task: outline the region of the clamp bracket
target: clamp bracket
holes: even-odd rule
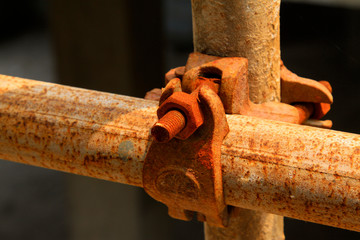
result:
[[[222,181],[221,158],[221,144],[229,130],[225,114],[239,114],[292,123],[302,124],[310,117],[322,118],[329,110],[332,102],[331,87],[327,82],[318,82],[313,80],[301,78],[287,70],[282,63],[281,68],[282,96],[285,102],[272,102],[260,104],[256,104],[250,101],[247,73],[248,65],[247,59],[238,57],[227,57],[223,58],[197,53],[191,53],[185,67],[179,67],[171,70],[165,75],[166,86],[158,96],[155,91],[151,91],[151,98],[159,100],[160,106],[157,112],[159,120],[153,127],[151,132],[155,139],[150,146],[145,160],[143,172],[143,182],[145,191],[152,197],[168,206],[170,216],[184,220],[191,220],[196,212],[199,220],[218,227],[226,227],[229,213],[224,200]]]
[[[169,211],[169,215],[175,218],[183,220],[191,220],[195,212],[197,213],[197,219],[208,223],[215,226],[225,227],[227,223],[227,206],[225,205],[222,182],[221,159],[221,144],[229,130],[223,106],[219,97],[210,87],[203,85],[198,87],[196,91],[199,105],[205,120],[203,124],[190,136],[185,141],[175,138],[166,143],[162,143],[153,141],[148,151],[144,165],[143,176],[143,182],[145,191],[155,199],[167,205]],[[188,93],[184,98],[191,97]]]

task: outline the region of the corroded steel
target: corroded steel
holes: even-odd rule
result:
[[[255,103],[260,103],[280,100],[280,71],[279,67],[280,59],[280,18],[279,14],[280,8],[280,0],[241,0],[192,0],[193,31],[194,49],[195,51],[212,55],[226,57],[243,57],[249,59],[250,99]]]
[[[264,211],[299,219],[357,231],[360,231],[360,148],[360,139],[359,135],[309,127],[262,120],[255,118],[250,118],[227,115],[231,131],[223,143],[222,152],[222,160],[224,172],[224,187],[227,204]]]
[[[204,120],[200,107],[198,103],[198,98],[197,93],[189,94],[182,92],[174,92],[162,103],[157,111],[158,118],[161,119],[155,124],[155,128],[163,117],[170,111],[174,111],[178,112],[186,118],[182,121],[176,121],[174,116],[173,118],[177,124],[186,125],[180,129],[175,137],[184,140],[190,136],[203,124]],[[167,132],[171,132],[176,129],[180,127],[173,124]]]
[[[300,77],[290,71],[284,66],[283,62],[281,62],[281,101],[285,103],[307,102],[320,103],[324,103],[333,104],[333,97],[331,94],[331,87],[329,82],[325,81],[319,82],[309,79]]]
[[[179,133],[183,130],[186,125],[186,119],[185,117],[180,111],[176,110],[171,110],[167,112],[166,113],[166,114],[160,118],[158,122],[151,128],[151,133],[157,142],[167,142],[169,141]]]
[[[149,130],[156,121],[157,102],[47,83],[4,76],[0,76],[0,157],[4,159],[47,168],[84,175],[142,187],[142,177],[143,163],[151,138]],[[290,217],[360,232],[360,136],[358,135],[237,115],[226,115],[230,130],[221,147],[221,157],[225,202],[229,205],[265,211]]]
[[[292,123],[302,124],[309,118],[321,119],[330,109],[330,105],[333,100],[330,83],[323,81],[319,82],[309,79],[302,78],[289,71],[281,62],[281,77],[283,102],[268,102],[260,104],[255,104],[251,101],[249,96],[248,75],[248,63],[247,59],[238,57],[219,57],[195,52],[190,54],[185,67],[180,67],[170,70],[165,76],[166,89],[181,88],[186,92],[190,93],[201,84],[207,84],[219,95],[225,108],[226,113],[231,114],[239,114]],[[311,120],[308,124],[313,124]],[[325,128],[330,125],[324,125]],[[169,95],[165,92],[165,96]]]
[[[144,98],[149,100],[153,100],[158,101],[160,99],[162,91],[160,90],[162,89],[156,88],[152,89],[152,90],[147,92]]]
[[[152,101],[142,101],[134,98],[64,86],[42,82],[26,80],[0,75],[0,158],[32,165],[129,184],[138,186],[142,186],[142,174],[143,162],[149,141],[149,130],[156,119],[156,103]]]
[[[332,121],[330,120],[319,120],[310,119],[306,120],[303,124],[304,125],[316,127],[328,129],[331,129],[333,125]]]
[[[281,62],[281,101],[285,103],[292,104],[296,103],[299,107],[303,109],[301,113],[304,117],[304,114],[309,114],[308,118],[310,117],[313,119],[321,119],[329,112],[331,108],[331,104],[333,103],[332,88],[329,82],[325,81],[316,81],[309,79],[300,77],[289,70],[284,66],[283,62]],[[302,106],[298,104],[303,102]],[[317,127],[317,124],[313,125]]]
[[[159,110],[174,109],[173,105],[169,107],[163,107],[167,102],[174,104],[176,108],[186,108],[186,105],[197,105],[199,114],[206,120],[202,124],[197,130],[190,133],[185,141],[174,139],[166,143],[152,142],[145,159],[143,174],[143,183],[145,191],[152,197],[168,206],[170,216],[182,220],[191,220],[196,212],[198,220],[205,221],[209,224],[220,227],[226,226],[228,221],[227,208],[224,200],[222,176],[221,161],[221,144],[229,129],[227,122],[224,108],[219,97],[208,85],[204,84],[199,86],[192,94],[188,94],[181,92],[175,92],[160,106]],[[196,120],[187,117],[187,125]],[[177,98],[172,98],[173,95],[181,97],[181,99]],[[193,101],[191,99],[195,100],[193,104],[188,104]]]

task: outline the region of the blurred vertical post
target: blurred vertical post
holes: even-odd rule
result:
[[[250,97],[253,102],[258,103],[273,101],[280,101],[280,26],[279,20],[280,4],[280,0],[192,0],[193,24],[194,50],[199,52],[216,56],[239,57],[246,57],[249,61],[249,79]]]
[[[138,1],[128,0],[124,1],[110,0],[106,1],[96,0],[83,1],[61,0],[52,0],[50,8],[50,20],[57,66],[58,82],[62,84],[140,97],[144,97],[146,92],[163,83],[163,51],[161,18],[162,14],[162,1]],[[145,200],[141,189],[73,175],[68,175],[68,196],[71,239],[75,240],[88,239],[122,239],[135,240],[142,239],[147,227],[144,223],[154,216],[143,217],[141,213]],[[162,239],[156,231],[154,231],[153,238]]]
[[[280,101],[280,32],[279,22],[280,0],[242,0],[192,0],[193,25],[194,47],[195,51],[216,56],[245,57],[249,60],[249,79],[250,97],[253,102],[258,103],[273,101]],[[206,240],[224,240],[228,239],[243,240],[275,240],[284,239],[283,228],[283,217],[256,211],[236,208],[232,211],[230,221],[229,228],[223,229],[209,226],[205,222],[205,236]]]

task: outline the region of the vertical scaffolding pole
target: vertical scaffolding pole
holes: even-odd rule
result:
[[[195,51],[216,56],[246,57],[249,61],[249,78],[250,98],[253,102],[258,103],[273,101],[280,101],[280,31],[279,22],[280,0],[192,0],[193,27],[194,47]],[[221,240],[230,239],[243,240],[248,239],[255,240],[275,240],[284,239],[283,228],[283,217],[256,211],[237,208],[231,213],[230,224],[227,229],[223,229],[209,226],[205,222],[205,236],[206,240]]]

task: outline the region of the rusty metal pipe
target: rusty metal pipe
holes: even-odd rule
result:
[[[0,75],[0,158],[13,161],[78,174],[142,187],[142,172],[143,162],[151,139],[150,128],[156,121],[157,102],[112,94],[5,76]],[[222,163],[225,200],[228,205],[264,211],[304,220],[356,231],[360,231],[360,139],[359,135],[278,122],[237,115],[227,115],[230,131],[222,145]]]

